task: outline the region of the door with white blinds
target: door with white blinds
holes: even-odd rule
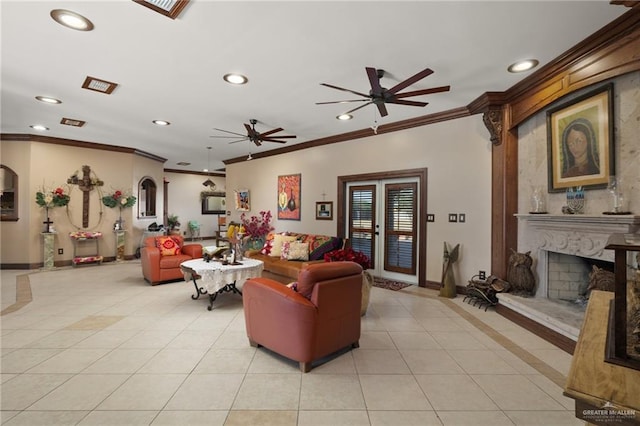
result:
[[[361,182],[348,185],[347,234],[354,250],[362,251],[371,258],[373,275],[417,283],[417,266],[418,204],[418,185],[416,180],[403,181],[387,180],[372,182]]]

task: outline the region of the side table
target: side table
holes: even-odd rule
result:
[[[69,234],[74,246],[74,253],[72,261],[73,266],[76,266],[80,264],[101,264],[104,257],[99,254],[99,240],[102,236],[102,232],[77,231]],[[95,244],[95,250],[90,253],[80,253],[84,245],[92,245]]]

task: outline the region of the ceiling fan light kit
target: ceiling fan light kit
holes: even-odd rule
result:
[[[347,116],[360,109],[371,104],[376,106],[381,116],[384,117],[388,115],[386,104],[393,104],[422,107],[429,104],[426,102],[407,100],[405,98],[449,91],[451,86],[443,86],[401,93],[400,91],[413,84],[423,79],[433,73],[432,69],[427,68],[421,71],[409,78],[388,89],[381,86],[380,80],[385,74],[384,69],[376,69],[372,67],[366,67],[365,70],[368,77],[371,88],[368,94],[363,93],[329,84],[325,83],[319,83],[322,85],[334,89],[351,93],[364,98],[358,99],[324,102],[318,102],[317,105],[326,104],[357,102],[365,102],[364,104],[357,107],[338,116],[338,117]]]

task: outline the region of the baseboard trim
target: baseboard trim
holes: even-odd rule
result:
[[[495,307],[495,312],[503,316],[513,322],[523,327],[529,331],[570,354],[573,355],[575,350],[576,342],[569,338],[555,331],[550,329],[539,323],[499,303]]]

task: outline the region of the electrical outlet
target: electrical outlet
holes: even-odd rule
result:
[[[450,213],[448,217],[448,221],[451,222],[457,222],[458,220],[458,215],[456,214]]]
[[[458,213],[459,222],[462,223],[466,222],[466,214],[464,213],[460,213],[459,215]]]
[[[486,278],[486,272],[482,270],[480,270],[478,275],[480,280],[485,280]]]
[[[58,251],[58,255],[62,255],[63,253],[63,248],[59,248]]]

